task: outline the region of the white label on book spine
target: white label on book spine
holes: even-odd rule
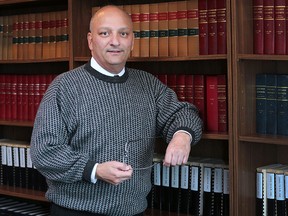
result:
[[[223,191],[222,183],[223,175],[222,168],[215,168],[214,173],[214,192],[217,193],[222,193]]]
[[[179,166],[173,166],[171,170],[171,176],[172,174],[171,179],[171,186],[174,188],[179,188]]]
[[[170,185],[170,175],[169,170],[170,172],[170,167],[164,166],[163,165],[162,174],[163,177],[162,182],[162,186],[169,187]]]
[[[267,198],[270,199],[275,199],[274,181],[274,173],[268,173],[266,174],[267,180],[267,184],[266,186],[267,190]]]
[[[256,195],[258,199],[263,199],[263,173],[257,173],[256,178]]]
[[[198,191],[199,183],[197,182],[199,182],[198,178],[199,180],[199,167],[195,167],[193,166],[191,170],[191,190],[194,191]]]
[[[181,168],[181,188],[184,189],[188,189],[189,185],[189,166],[185,165],[182,165]]]
[[[1,153],[2,161],[2,165],[7,165],[7,153],[6,146],[1,146]]]
[[[32,168],[33,167],[32,164],[31,157],[30,148],[27,148],[27,166],[28,168]]]
[[[154,166],[153,170],[154,168],[154,185],[160,186],[161,184],[161,165],[162,164],[158,163]]]
[[[276,179],[276,200],[283,200],[281,201],[285,200],[284,189],[284,175],[282,174],[276,174],[275,181]]]
[[[12,148],[11,146],[7,146],[6,151],[7,149],[7,164],[8,166],[12,166],[13,164]]]
[[[20,148],[20,166],[21,168],[25,168],[26,166],[26,161],[25,152],[25,148]]]
[[[229,185],[229,171],[228,169],[224,169],[223,174],[223,193],[225,194],[229,194],[229,188],[230,190]]]
[[[14,165],[15,167],[19,167],[19,151],[18,147],[13,147],[13,154],[14,158],[13,159]]]
[[[205,167],[204,170],[204,192],[211,192],[211,168]]]
[[[286,174],[285,177],[285,198],[288,199],[288,177]]]

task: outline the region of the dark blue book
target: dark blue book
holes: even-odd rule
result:
[[[266,134],[267,132],[267,126],[266,128],[267,123],[267,119],[266,112],[267,112],[266,105],[266,74],[257,74],[256,77],[256,133],[262,134]]]
[[[273,134],[273,135],[277,134],[277,75],[271,74],[267,74],[266,79],[266,95],[267,115],[267,120],[266,124],[267,134]]]
[[[278,87],[277,88],[277,110],[278,108],[277,117],[277,134],[282,135],[288,135],[288,75],[278,75],[277,79],[277,83]]]

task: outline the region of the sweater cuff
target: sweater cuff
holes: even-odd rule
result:
[[[91,174],[93,170],[96,163],[95,161],[89,160],[86,165],[83,172],[83,177],[82,175],[83,180],[90,182],[91,182]]]

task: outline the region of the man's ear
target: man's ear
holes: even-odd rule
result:
[[[132,44],[130,52],[131,51],[132,51],[134,47],[134,32],[132,38]]]
[[[92,34],[93,33],[89,32],[87,34],[87,40],[89,49],[92,50],[93,49],[92,42]]]

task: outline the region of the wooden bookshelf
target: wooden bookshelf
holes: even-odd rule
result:
[[[231,11],[230,1],[226,0],[227,16],[227,54],[211,55],[199,55],[183,57],[138,57],[131,57],[128,61],[127,66],[134,67],[145,70],[153,74],[171,74],[175,73],[212,75],[219,74],[225,74],[227,78],[228,133],[214,133],[204,132],[202,139],[199,144],[192,148],[191,156],[212,157],[225,160],[229,162],[230,178],[230,215],[234,215],[239,210],[238,203],[244,202],[252,208],[248,200],[239,199],[239,188],[243,188],[243,183],[239,179],[241,178],[240,174],[245,169],[238,158],[242,152],[246,153],[249,149],[244,149],[240,152],[239,147],[241,142],[246,143],[245,136],[250,136],[251,134],[239,133],[239,126],[236,124],[246,124],[245,120],[253,118],[253,112],[244,118],[237,115],[237,113],[243,113],[239,108],[239,104],[243,99],[235,92],[246,86],[239,86],[245,80],[239,81],[240,67],[241,62],[262,61],[261,57],[253,57],[252,53],[241,51],[236,55],[232,55],[233,50],[235,52],[236,47],[234,45],[232,50],[232,38],[235,44],[236,42],[235,35],[236,29],[231,29],[232,21],[237,22],[232,18],[235,14],[238,6],[248,8],[244,3],[232,0],[233,11]],[[24,14],[34,12],[32,11],[46,12],[68,10],[69,42],[68,41],[69,52],[69,56],[62,58],[30,60],[0,60],[0,73],[35,74],[43,73],[45,74],[50,73],[59,74],[84,64],[90,59],[90,52],[88,48],[86,36],[89,29],[89,23],[92,7],[103,5],[110,3],[118,5],[168,2],[172,0],[140,0],[134,1],[114,0],[110,1],[102,0],[61,0],[56,3],[46,0],[22,0],[13,1],[0,1],[0,13],[4,15]],[[0,138],[7,138],[25,140],[29,142],[33,126],[33,121],[4,121],[3,119],[0,123]],[[0,187],[0,194],[7,194],[12,196],[42,201],[45,200],[43,192],[34,192],[18,189],[6,187]],[[148,209],[146,215],[169,215],[173,216],[178,214],[174,213],[162,212],[158,210]],[[248,99],[244,102],[252,103],[252,99]],[[243,39],[240,34],[240,39],[237,43],[241,43]],[[253,179],[250,179],[248,184],[252,185]],[[248,50],[251,44],[245,44]],[[253,139],[249,139],[249,143],[253,143]],[[247,85],[252,85],[252,80]],[[243,138],[238,138],[241,134]],[[249,167],[251,173],[253,169]],[[235,169],[237,174],[235,179]],[[247,131],[250,126],[247,125]],[[268,57],[266,60],[270,61]]]
[[[231,3],[232,32],[233,72],[233,131],[234,153],[234,194],[233,203],[234,209],[232,214],[236,216],[249,215],[256,215],[255,205],[256,195],[256,168],[262,166],[273,163],[280,163],[287,164],[288,141],[288,137],[275,135],[264,135],[256,134],[255,80],[256,74],[272,73],[273,74],[287,74],[287,65],[288,67],[287,55],[265,55],[254,54],[253,47],[253,0],[238,1],[234,0]]]

